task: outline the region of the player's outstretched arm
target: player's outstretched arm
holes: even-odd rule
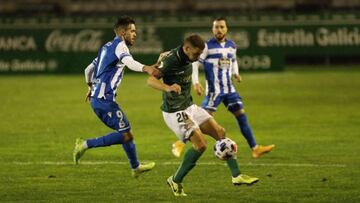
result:
[[[158,90],[168,92],[175,92],[179,94],[181,93],[181,86],[175,83],[169,86],[170,85],[165,84],[155,77],[154,76],[150,76],[147,81],[147,84],[151,87]]]
[[[158,69],[158,64],[154,64],[150,66],[144,65],[143,70],[143,72],[145,72],[149,74],[151,76],[153,76],[157,78],[160,78],[162,74],[161,73]]]
[[[137,72],[145,72],[149,74],[150,75],[157,77],[160,75],[160,71],[157,69],[158,65],[159,64],[150,65],[152,66],[144,65],[135,60],[130,56],[127,56],[122,59],[122,62],[130,69]]]

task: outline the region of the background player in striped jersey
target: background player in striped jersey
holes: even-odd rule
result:
[[[135,178],[143,172],[150,170],[155,166],[154,162],[144,164],[140,164],[137,158],[136,151],[130,124],[124,112],[115,101],[117,88],[120,84],[124,74],[125,66],[134,71],[141,72],[146,72],[150,75],[156,75],[160,73],[157,69],[155,65],[151,66],[144,65],[134,60],[129,51],[128,46],[133,45],[136,39],[136,31],[135,22],[131,17],[124,16],[119,18],[115,24],[114,29],[116,36],[113,41],[110,41],[100,48],[97,58],[86,68],[85,73],[86,82],[88,83],[89,89],[85,100],[90,100],[91,106],[96,114],[103,123],[115,131],[104,136],[86,140],[79,138],[76,141],[73,155],[74,163],[77,164],[79,160],[87,149],[108,146],[118,144],[122,144],[130,163],[132,170],[132,174]]]
[[[201,63],[204,67],[206,82],[206,94],[202,104],[202,107],[212,114],[217,110],[218,105],[223,103],[236,119],[242,134],[245,138],[249,146],[252,150],[252,157],[257,158],[273,149],[275,145],[262,146],[257,144],[247,119],[243,105],[242,99],[236,91],[231,79],[233,75],[237,82],[242,81],[239,74],[237,61],[236,58],[236,46],[234,42],[226,38],[226,35],[228,30],[225,18],[218,18],[213,21],[212,30],[214,37],[209,40],[205,43],[205,48],[198,61],[193,63],[193,73],[192,78],[195,92],[199,95],[203,93],[203,88],[198,79],[198,68]],[[185,145],[181,141],[177,141],[173,145],[172,153],[178,157],[181,153]]]

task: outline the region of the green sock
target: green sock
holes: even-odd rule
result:
[[[178,183],[182,183],[183,179],[192,168],[196,165],[196,161],[199,159],[202,154],[202,152],[199,152],[192,148],[191,148],[187,150],[184,156],[184,158],[181,164],[175,174],[173,178],[174,182]]]
[[[241,174],[240,173],[239,167],[237,161],[237,160],[232,157],[232,159],[231,157],[228,161],[227,159],[227,164],[230,170],[233,177],[236,177]]]

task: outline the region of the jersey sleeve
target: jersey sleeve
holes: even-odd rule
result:
[[[98,63],[98,57],[96,57],[92,62],[93,66],[96,67]]]
[[[130,56],[126,56],[124,57],[123,57],[121,62],[124,64],[130,69],[137,72],[143,72],[143,69],[144,65],[135,60]]]
[[[208,54],[208,47],[206,42],[205,45],[205,46],[203,51],[201,55],[200,56],[198,61],[201,63],[205,63],[204,62]]]
[[[159,63],[159,64],[165,59],[168,54],[170,54],[170,51],[166,51],[161,53],[160,54],[158,58],[157,63]]]
[[[196,61],[192,63],[192,67],[193,71],[192,72],[192,83],[195,84],[199,83],[198,75],[199,69],[198,71],[200,63],[197,61]]]
[[[85,75],[85,80],[87,84],[92,83],[92,79],[94,71],[94,66],[92,62],[91,65],[90,63],[84,71]]]
[[[98,60],[97,56],[92,62],[92,63],[89,64],[84,71],[85,75],[85,80],[87,84],[94,82],[92,81],[94,70],[94,68],[97,66]]]
[[[127,56],[131,56],[130,52],[124,41],[121,42],[117,45],[115,50],[115,54],[120,61],[122,61],[123,58]]]
[[[174,63],[171,56],[172,56],[173,52],[171,52],[167,54],[160,63],[159,68],[159,69],[162,73],[164,76],[169,74],[171,71],[171,67],[175,66],[174,65]]]
[[[232,74],[235,75],[239,75],[239,71],[237,59],[237,50],[235,45],[234,50],[235,48],[234,55],[232,62]]]

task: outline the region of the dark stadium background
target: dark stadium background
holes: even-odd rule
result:
[[[324,0],[318,1],[296,0],[247,0],[243,1],[231,0],[220,1],[210,0],[183,1],[179,0],[168,1],[164,0],[137,0],[131,1],[117,0],[91,1],[68,0],[62,1],[28,0],[18,1],[2,0],[0,6],[0,49],[2,53],[0,64],[0,73],[57,72],[67,73],[74,72],[79,72],[96,56],[98,47],[114,37],[112,26],[117,16],[128,15],[134,17],[138,25],[138,42],[132,49],[132,53],[147,63],[153,63],[159,52],[170,49],[179,44],[185,35],[194,32],[200,33],[206,38],[211,37],[211,22],[214,17],[224,16],[228,19],[229,29],[229,37],[237,43],[238,49],[239,64],[241,69],[262,71],[281,70],[287,65],[297,64],[314,65],[350,64],[359,63],[360,43],[359,23],[360,19],[360,2],[355,0]]]

